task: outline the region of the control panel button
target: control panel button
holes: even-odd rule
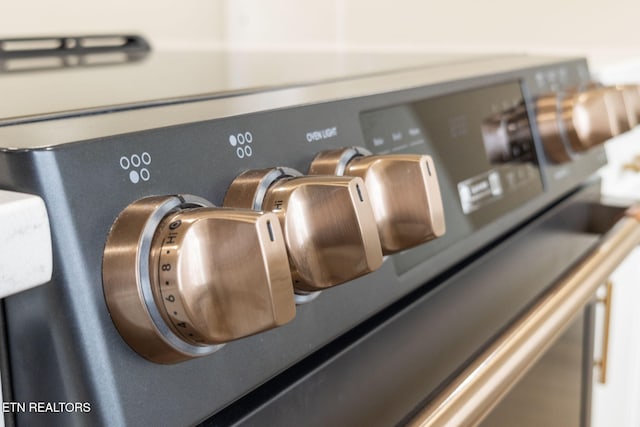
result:
[[[435,166],[430,156],[413,154],[373,155],[365,149],[356,147],[321,152],[314,159],[309,170],[309,174],[332,174],[340,176],[353,176],[362,178],[368,191],[380,237],[383,253],[390,254],[407,249],[441,236],[445,233],[445,222],[443,206]]]
[[[120,333],[131,347],[149,360],[162,363],[170,363],[211,353],[219,348],[221,344],[285,324],[295,316],[295,305],[286,248],[282,231],[276,215],[248,210],[216,208],[203,200],[189,195],[143,198],[125,209],[113,224],[105,249],[103,263],[104,292],[111,315]]]
[[[382,252],[370,201],[364,183],[360,178],[327,176],[303,176],[298,172],[288,167],[248,171],[238,176],[229,187],[224,200],[224,206],[250,208],[257,210],[274,212],[280,221],[288,250],[294,286],[298,293],[319,291],[348,281],[373,271],[380,267],[382,260]]]

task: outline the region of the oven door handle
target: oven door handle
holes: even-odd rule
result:
[[[597,289],[640,242],[640,206],[634,206],[604,235],[595,249],[572,269],[537,302],[522,315],[465,369],[447,385],[443,391],[431,400],[410,419],[408,426],[477,426],[506,394],[566,329],[575,317],[593,297]]]

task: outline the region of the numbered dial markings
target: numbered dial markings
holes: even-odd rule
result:
[[[295,305],[291,277],[283,235],[276,214],[255,212],[250,210],[216,208],[204,199],[189,195],[146,197],[129,205],[116,219],[108,237],[103,258],[103,282],[106,302],[115,325],[126,342],[143,357],[158,363],[172,363],[213,353],[224,343],[277,327],[294,319]]]
[[[167,228],[162,239],[162,244],[158,250],[157,267],[157,274],[158,278],[157,282],[156,291],[160,300],[158,305],[163,306],[167,318],[172,326],[173,331],[187,341],[197,344],[205,344],[205,340],[196,330],[190,322],[187,316],[179,288],[178,287],[179,281],[176,276],[179,249],[178,242],[181,237],[181,231],[182,220],[177,220],[170,223]]]

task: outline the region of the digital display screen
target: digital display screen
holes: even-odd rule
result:
[[[451,229],[450,220],[454,215],[452,201],[457,202],[457,212],[462,215],[467,226],[475,229],[493,220],[543,191],[542,183],[526,108],[519,81],[501,84],[417,101],[362,113],[360,118],[363,132],[368,148],[378,154],[395,153],[422,153],[431,155],[436,166],[444,204],[451,212],[446,212],[448,234]]]

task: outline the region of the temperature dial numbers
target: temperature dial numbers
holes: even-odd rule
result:
[[[103,282],[105,297],[112,319],[121,336],[138,353],[149,360],[160,363],[172,363],[213,353],[225,343],[283,325],[295,317],[295,303],[287,252],[281,227],[275,214],[257,212],[246,209],[228,209],[215,207],[205,200],[192,195],[150,197],[131,203],[118,217],[109,232],[103,259]]]
[[[157,249],[152,244],[151,263],[150,270],[156,304],[164,309],[163,315],[174,332],[186,341],[198,345],[206,344],[204,337],[195,329],[187,316],[179,286],[180,280],[177,274],[178,255],[183,238],[182,232],[184,228],[180,219],[171,218],[162,225],[157,237],[153,241],[159,243]]]

